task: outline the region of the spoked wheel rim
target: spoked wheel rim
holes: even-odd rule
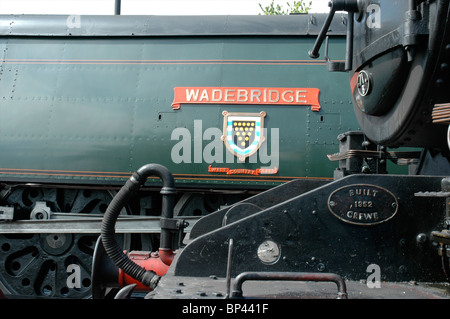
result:
[[[75,234],[66,232],[50,234],[8,234],[0,235],[0,288],[6,295],[35,298],[72,298],[77,299],[90,298],[92,294],[92,281],[91,277],[92,259],[97,239],[100,234]],[[7,205],[14,205],[19,214],[26,216],[36,201],[45,202],[55,212],[98,214],[103,213],[114,194],[109,191],[61,189],[63,190],[20,187],[13,190],[7,200]],[[129,234],[120,239],[123,244],[124,249],[129,249]]]
[[[90,296],[91,279],[90,274],[91,264],[90,260],[97,237],[93,235],[67,234],[15,234],[0,236],[0,244],[1,254],[0,261],[3,266],[0,279],[3,291],[8,294],[21,296],[67,298],[85,298]],[[72,278],[67,271],[71,269],[74,270]]]

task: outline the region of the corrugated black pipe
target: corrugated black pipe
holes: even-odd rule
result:
[[[110,203],[105,213],[102,224],[101,231],[102,242],[106,252],[115,264],[127,274],[133,278],[154,289],[160,277],[152,271],[148,271],[135,263],[126,256],[117,242],[115,238],[115,223],[121,211],[129,201],[132,196],[136,194],[142,185],[144,185],[148,177],[153,176],[157,176],[162,179],[163,185],[161,192],[163,196],[162,211],[162,216],[168,218],[173,218],[173,209],[175,190],[173,176],[167,168],[158,164],[147,164],[136,171],[120,190]],[[169,243],[169,246],[163,248],[170,248],[171,244],[168,242],[171,240],[169,231],[162,230],[161,237],[161,246],[164,240],[165,244]]]

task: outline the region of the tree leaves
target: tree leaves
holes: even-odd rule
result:
[[[264,7],[263,7],[260,2],[259,5],[264,15],[287,15],[292,14],[307,13],[311,7],[313,1],[309,1],[309,4],[305,4],[305,0],[295,1],[294,0],[293,4],[286,2],[288,7],[289,8],[285,9],[280,5],[273,2],[276,0],[272,0],[272,1],[268,6]]]

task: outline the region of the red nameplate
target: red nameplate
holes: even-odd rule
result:
[[[317,88],[272,88],[240,87],[176,87],[174,90],[174,100],[172,104],[173,109],[179,109],[182,104],[242,104],[265,105],[295,105],[310,106],[313,111],[320,111],[319,94],[320,90]]]

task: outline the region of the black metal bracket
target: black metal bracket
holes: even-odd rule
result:
[[[189,224],[186,220],[182,219],[170,218],[161,217],[160,220],[160,226],[162,231],[172,232],[176,235],[173,239],[172,245],[177,244],[177,245],[178,246],[173,248],[181,247],[182,245],[183,235],[184,231],[189,225]]]
[[[165,229],[173,231],[178,231],[182,230],[188,226],[190,225],[182,219],[168,218],[161,217],[160,220],[160,225],[162,229]]]

